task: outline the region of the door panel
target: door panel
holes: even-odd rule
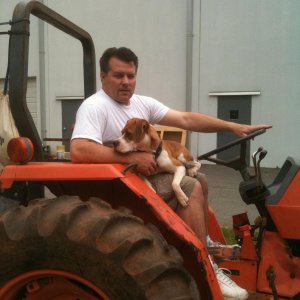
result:
[[[75,99],[77,100],[63,100],[62,103],[62,137],[68,139],[70,139],[72,135],[73,129],[75,123],[76,115],[78,109],[83,100],[79,99]],[[64,142],[65,147],[65,151],[69,151],[69,142]]]
[[[218,99],[218,118],[228,121],[233,122],[247,124],[251,124],[251,105],[252,101],[251,96],[219,96]],[[239,155],[240,148],[239,144],[218,154],[216,158],[228,161],[232,159]],[[217,133],[217,148],[232,141],[237,138],[236,136],[231,133]],[[249,161],[250,155],[250,146],[248,142],[247,149],[247,158]]]

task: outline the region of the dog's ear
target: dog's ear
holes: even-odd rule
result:
[[[161,142],[161,140],[157,132],[154,127],[150,126],[149,125],[149,129],[148,133],[151,139],[151,149],[156,150]]]
[[[137,121],[135,120],[137,119],[133,118],[128,120],[127,121],[124,127],[121,131],[122,134],[134,134],[136,126]]]
[[[136,140],[138,140],[138,141],[142,139],[145,133],[148,133],[149,127],[150,126],[148,122],[145,120],[140,120],[135,122],[136,124]]]

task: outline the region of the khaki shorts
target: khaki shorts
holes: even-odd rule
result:
[[[152,185],[157,194],[174,210],[176,210],[178,205],[178,202],[176,198],[172,187],[172,183],[174,175],[175,174],[164,173],[160,173],[147,177],[147,178]],[[198,180],[199,179],[188,176],[184,176],[180,184],[181,187],[184,193],[189,197],[193,190],[195,184]]]

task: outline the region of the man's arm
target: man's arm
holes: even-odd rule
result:
[[[71,141],[71,146],[70,150],[71,158],[72,162],[77,163],[117,163],[126,164],[137,163],[137,171],[147,176],[155,173],[156,169],[156,164],[152,154],[141,152],[136,152],[125,154],[118,153],[114,149],[95,142],[91,140],[87,139],[78,138]]]
[[[245,136],[253,132],[263,128],[267,129],[273,127],[270,125],[261,124],[259,125],[249,125],[236,123],[222,120],[211,116],[196,112],[182,112],[170,109],[164,117],[159,123],[160,125],[171,126],[182,128],[190,131],[211,133],[216,132],[233,132],[236,136],[241,137]]]

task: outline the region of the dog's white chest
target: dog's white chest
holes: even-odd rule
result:
[[[162,150],[159,156],[156,158],[157,164],[160,170],[163,171],[174,173],[176,169],[176,168],[172,162],[166,150]]]

